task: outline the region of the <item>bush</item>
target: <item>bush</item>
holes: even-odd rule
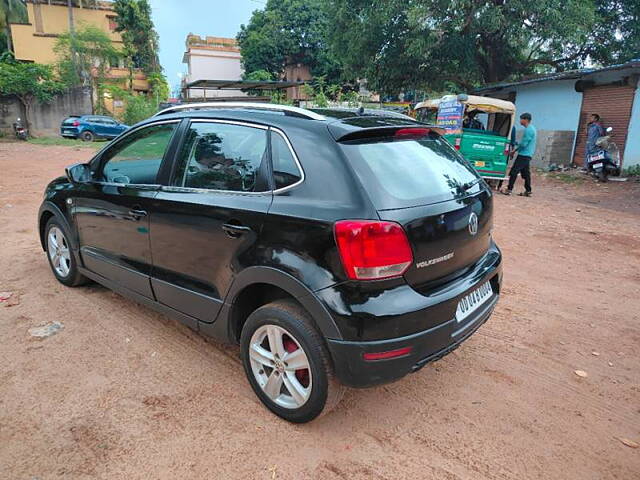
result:
[[[143,95],[129,95],[124,99],[125,105],[125,109],[122,115],[121,121],[129,126],[137,123],[150,117],[157,112],[157,104],[154,99],[149,98]]]

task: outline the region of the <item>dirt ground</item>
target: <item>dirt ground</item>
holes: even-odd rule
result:
[[[9,479],[355,479],[640,479],[640,430],[640,182],[614,183],[603,186],[564,175],[562,179],[534,176],[534,198],[496,196],[495,235],[504,253],[504,294],[493,317],[456,352],[397,383],[368,390],[349,390],[335,412],[307,425],[291,425],[275,417],[259,404],[245,378],[235,347],[223,347],[150,310],[98,286],[69,289],[55,282],[36,236],[36,215],[45,185],[67,165],[89,159],[93,150],[0,142],[0,289],[14,294],[0,305],[0,479]],[[65,326],[56,334],[39,341],[27,331],[56,320]]]

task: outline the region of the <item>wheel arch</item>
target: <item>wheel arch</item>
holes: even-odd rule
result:
[[[73,251],[77,250],[77,246],[78,244],[74,229],[72,229],[66,217],[55,204],[49,201],[45,201],[40,208],[38,218],[38,229],[41,246],[46,252],[45,233],[45,228],[48,221],[54,217],[58,220],[66,231],[67,237],[71,243]]]
[[[276,299],[291,298],[301,305],[310,315],[318,329],[325,338],[338,339],[342,338],[333,318],[325,307],[312,291],[292,275],[272,267],[264,267],[251,267],[244,270],[235,278],[226,296],[224,305],[215,323],[221,328],[226,323],[226,330],[229,340],[237,342],[243,325],[249,314],[257,308]]]

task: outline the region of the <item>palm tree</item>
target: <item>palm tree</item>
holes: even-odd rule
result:
[[[7,50],[13,52],[13,46],[9,23],[25,23],[29,20],[25,3],[21,0],[0,0],[0,30],[6,39]]]

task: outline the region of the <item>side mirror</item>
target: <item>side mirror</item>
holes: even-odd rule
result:
[[[606,132],[609,133],[613,132],[613,128],[612,127],[608,127],[607,129],[606,127]]]
[[[86,183],[91,180],[92,173],[88,164],[75,164],[70,166],[65,169],[66,176],[69,181],[74,184]]]

